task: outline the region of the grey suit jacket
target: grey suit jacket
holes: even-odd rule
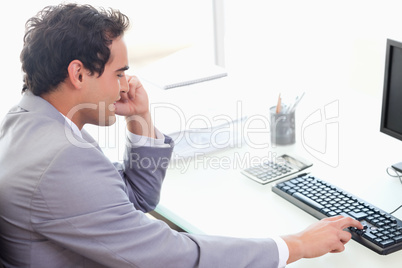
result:
[[[157,205],[161,186],[173,148],[127,147],[124,163],[114,165],[102,153],[94,140],[83,130],[83,139],[72,135],[71,128],[65,126],[65,119],[53,106],[43,99],[26,92],[19,105],[12,109],[1,124],[0,137],[0,257],[5,267],[148,267],[152,268],[161,267],[277,267],[278,253],[276,245],[272,239],[240,239],[186,234],[173,231],[163,222],[149,219],[143,212],[151,210]],[[141,159],[147,158],[147,168],[132,164],[133,154]],[[243,212],[239,212],[239,217],[246,216]],[[171,143],[170,138],[166,137],[166,143]]]

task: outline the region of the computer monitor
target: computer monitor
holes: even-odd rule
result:
[[[380,131],[397,139],[402,140],[402,43],[400,42],[388,39],[386,47],[385,75],[384,80],[383,96],[381,120]],[[392,165],[393,168],[402,173],[402,162]]]

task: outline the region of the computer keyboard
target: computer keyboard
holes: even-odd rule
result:
[[[339,215],[349,216],[361,222],[364,227],[363,231],[353,227],[346,229],[351,233],[354,240],[372,250],[382,255],[385,255],[402,249],[402,221],[394,217],[390,214],[347,192],[329,183],[315,177],[309,174],[303,174],[296,177],[278,183],[272,187],[272,191],[289,201],[318,219]]]

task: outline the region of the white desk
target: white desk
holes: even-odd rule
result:
[[[317,220],[308,214],[271,191],[271,184],[261,185],[247,178],[239,172],[246,167],[241,165],[243,157],[248,156],[252,158],[268,156],[269,152],[282,153],[296,153],[311,160],[314,164],[310,171],[315,175],[344,189],[389,212],[402,204],[402,186],[398,179],[389,177],[384,170],[390,165],[402,160],[401,151],[402,143],[379,132],[380,104],[382,100],[349,92],[346,99],[341,94],[330,96],[320,95],[322,102],[318,104],[317,99],[306,97],[296,115],[298,133],[296,145],[274,148],[254,149],[247,146],[222,151],[187,163],[188,167],[185,171],[181,170],[182,166],[174,165],[168,170],[162,192],[160,204],[155,211],[185,230],[194,233],[241,237],[265,237],[298,232]],[[332,166],[322,162],[311,155],[312,148],[305,149],[312,143],[301,143],[301,124],[316,111],[334,101],[338,106],[338,115],[327,122],[338,123],[339,130],[337,139],[339,143],[337,157],[332,157]],[[353,241],[347,244],[345,252],[338,254],[330,254],[314,259],[302,259],[289,267],[400,267],[402,250],[383,257]],[[325,127],[321,127],[317,136],[317,140],[326,135]],[[316,156],[322,154],[325,161],[325,149],[330,147],[324,147],[323,152],[315,152]],[[336,142],[333,136],[328,136],[328,142]],[[402,211],[398,211],[395,216],[402,219]],[[305,141],[309,139],[308,135],[313,135],[306,132]],[[258,98],[250,100],[254,103],[258,103]],[[269,135],[262,138],[269,141]],[[333,159],[340,160],[335,165]],[[357,100],[361,105],[356,107]]]

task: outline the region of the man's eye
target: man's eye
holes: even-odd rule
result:
[[[124,74],[118,74],[117,76],[120,78],[124,77]]]

